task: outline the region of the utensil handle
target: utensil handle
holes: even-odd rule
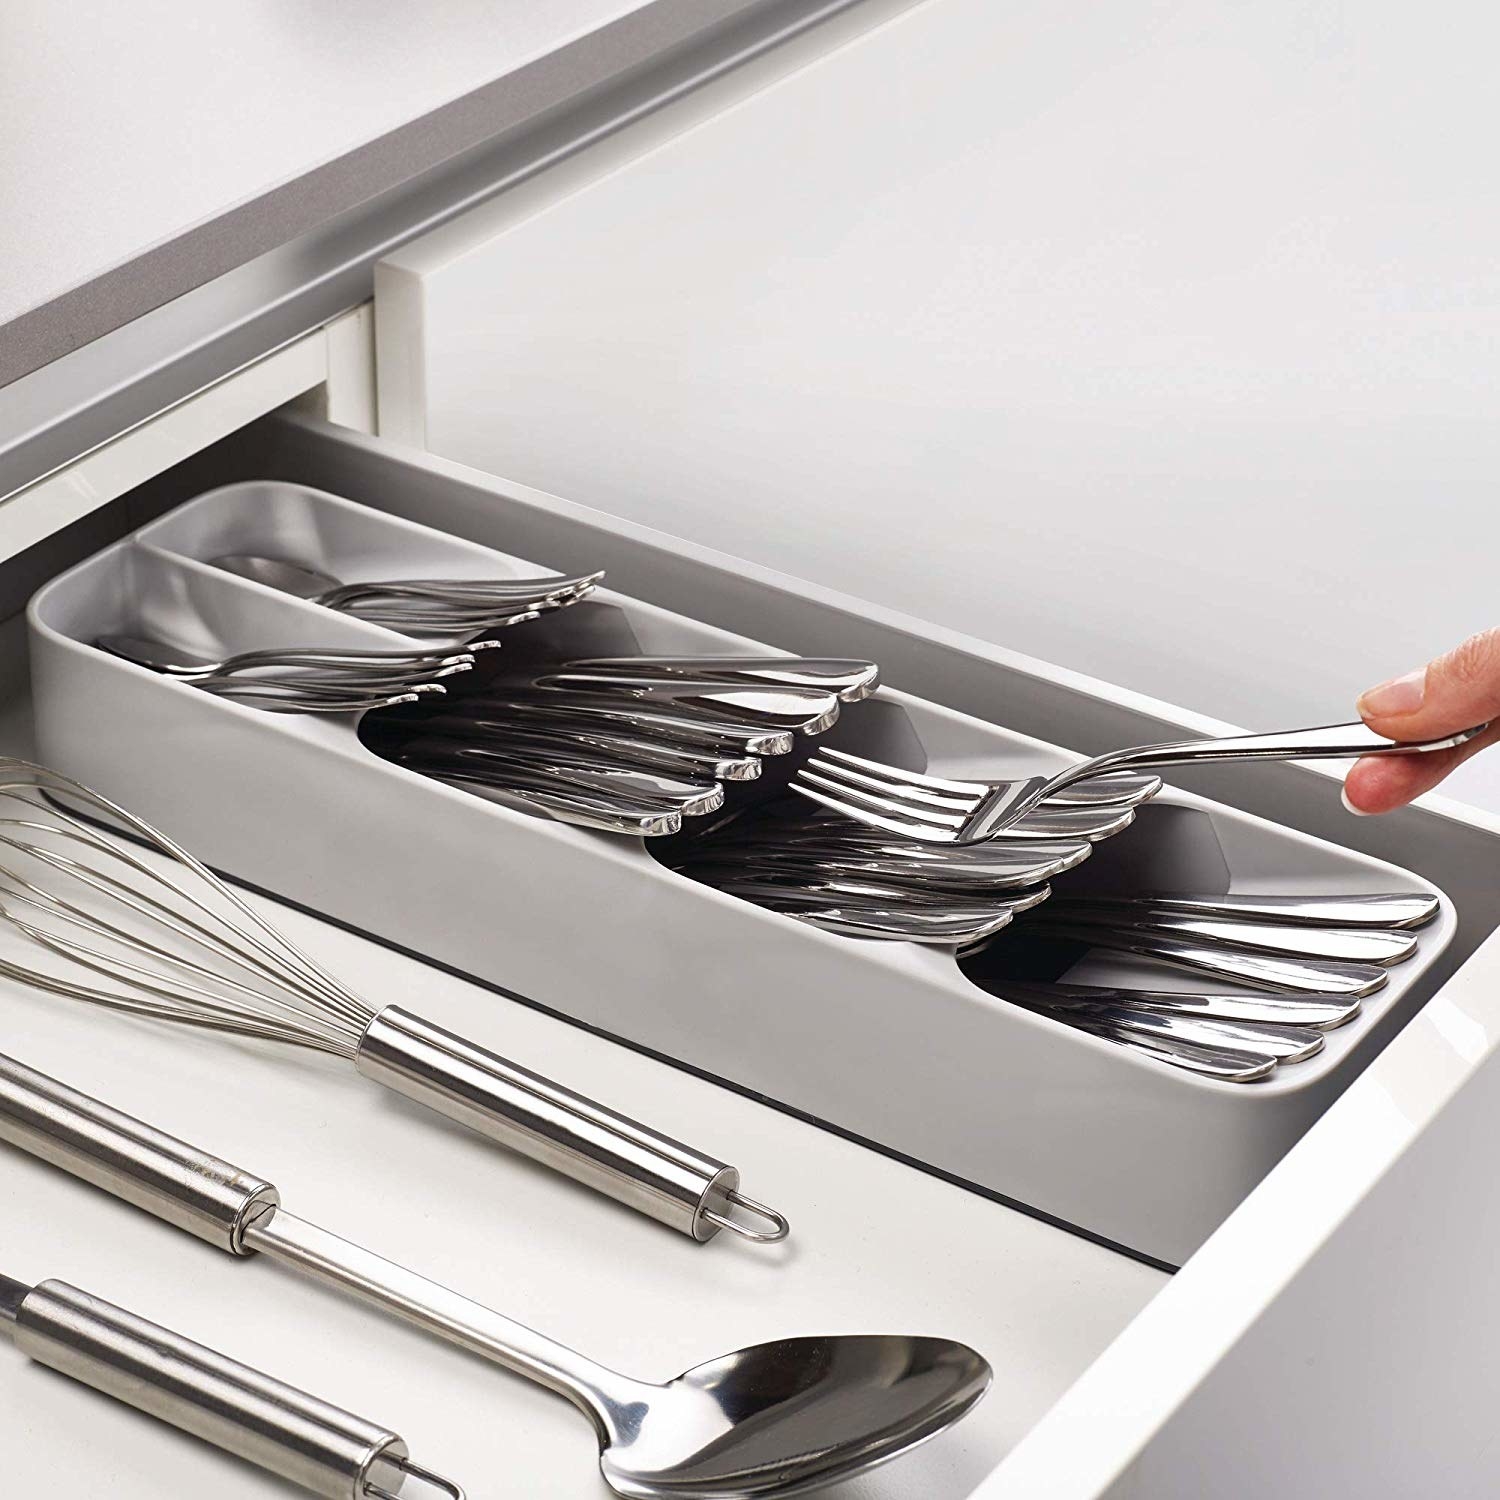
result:
[[[1488,728],[1487,723],[1436,739],[1400,743],[1377,734],[1361,721],[1349,723],[1268,734],[1182,741],[1111,751],[1064,771],[1048,783],[1047,794],[1080,780],[1129,767],[1165,766],[1204,761],[1342,759],[1371,755],[1426,753],[1463,744]]]
[[[0,1054],[0,1138],[232,1254],[249,1254],[241,1241],[247,1221],[280,1201],[275,1186],[217,1157],[200,1150],[5,1056]]]
[[[65,1283],[50,1279],[29,1290],[19,1302],[13,1323],[0,1323],[30,1358],[330,1500],[392,1494],[411,1471],[406,1445],[397,1434]],[[462,1500],[458,1487],[438,1480],[442,1492]]]
[[[394,1005],[381,1011],[369,1025],[356,1053],[356,1066],[365,1076],[702,1242],[712,1238],[720,1228],[732,1228],[748,1238],[780,1239],[786,1232],[784,1219],[770,1214],[775,1233],[753,1233],[732,1220],[732,1208],[749,1203],[739,1196],[737,1170],[523,1068]]]

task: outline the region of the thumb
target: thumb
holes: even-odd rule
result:
[[[1442,736],[1500,717],[1500,629],[1493,629],[1471,637],[1424,668],[1382,684],[1366,692],[1357,702],[1360,714],[1375,732],[1397,740],[1417,740]]]

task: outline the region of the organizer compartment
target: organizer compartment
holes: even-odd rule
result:
[[[1250,1089],[1191,1076],[1006,1003],[966,977],[949,952],[833,936],[680,877],[652,858],[644,842],[590,833],[492,803],[379,760],[360,743],[353,721],[259,712],[132,666],[87,643],[131,620],[194,649],[331,642],[392,644],[406,639],[206,566],[205,559],[235,551],[287,556],[343,577],[536,575],[543,567],[298,485],[250,483],[204,494],[44,588],[29,612],[42,758],[131,807],[228,873],[661,1055],[705,1072],[1158,1261],[1180,1263],[1291,1144],[1428,992],[1422,980],[1455,928],[1451,904],[1422,935],[1420,952],[1316,1058]],[[1261,891],[1422,889],[1425,883],[1400,869],[1171,789],[1066,879],[1076,888]],[[940,775],[1036,774],[1068,763],[1066,751],[885,688],[872,700],[846,708],[829,741]],[[602,589],[594,600],[507,633],[496,659],[562,652],[743,652],[774,649]],[[736,795],[767,796],[793,757],[776,757],[769,775]],[[1130,969],[1131,961],[1090,958],[1090,979]]]

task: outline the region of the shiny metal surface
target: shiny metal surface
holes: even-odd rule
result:
[[[740,1174],[729,1166],[589,1100],[394,1005],[373,1017],[354,1055],[356,1067],[365,1076],[703,1242],[726,1226],[746,1238],[769,1242],[785,1237],[786,1223],[778,1218],[768,1233],[733,1216]]]
[[[460,1500],[463,1492],[453,1483],[409,1465],[407,1447],[397,1434],[60,1281],[45,1281],[28,1291],[17,1307],[12,1333],[18,1348],[32,1359],[275,1474],[327,1500],[351,1500],[394,1493],[407,1473],[421,1473],[433,1489]]]
[[[102,1188],[230,1253],[243,1254],[241,1236],[248,1218],[279,1200],[274,1185],[182,1142],[6,1056],[0,1054],[0,1139]]]
[[[1106,914],[1168,914],[1325,927],[1401,930],[1421,927],[1435,918],[1442,904],[1434,894],[1396,892],[1352,895],[1320,894],[1230,894],[1203,896],[1176,893],[1129,896],[1069,897],[1068,909]]]
[[[1375,734],[1360,722],[1278,733],[1173,742],[1113,751],[1083,762],[1053,776],[1007,781],[952,783],[950,792],[912,784],[909,773],[836,750],[822,749],[795,775],[791,790],[858,821],[922,841],[964,844],[983,841],[1003,831],[1044,802],[1093,777],[1130,769],[1206,762],[1352,758],[1356,756],[1423,753],[1462,745],[1489,726],[1482,725],[1431,741],[1396,743]]]
[[[1261,1081],[1274,1075],[1277,1064],[1275,1057],[1231,1048],[1216,1047],[1185,1039],[1162,1035],[1148,1036],[1119,1025],[1109,1019],[1084,1017],[1069,1022],[1079,1029],[1167,1064],[1223,1081],[1241,1084]]]
[[[1094,947],[1133,954],[1265,991],[1364,997],[1387,984],[1388,970],[1381,965],[1269,953],[1220,942],[1186,937],[1162,931],[1128,931],[1052,918],[1045,910],[1027,922],[1026,931],[1031,935],[1060,939]]]
[[[1048,914],[1058,920],[1144,934],[1168,934],[1260,952],[1389,966],[1409,959],[1417,952],[1417,938],[1408,931],[1390,932],[1374,928],[1346,929],[1305,925],[1298,926],[1173,913],[1103,914],[1087,908],[1079,909],[1065,902],[1057,904]]]
[[[471,652],[384,652],[318,647],[244,652],[221,660],[205,659],[165,642],[123,635],[105,635],[96,639],[95,646],[145,667],[207,691],[280,712],[353,712],[417,701],[423,695],[443,695],[442,679],[470,671],[475,661]]]
[[[617,1494],[637,1500],[736,1500],[791,1494],[853,1475],[904,1452],[957,1420],[985,1393],[992,1372],[976,1352],[950,1340],[889,1335],[849,1335],[778,1340],[720,1356],[659,1385],[622,1375],[468,1298],[279,1210],[269,1212],[246,1232],[248,1244],[567,1397],[592,1419],[600,1445],[602,1476]]]
[[[212,560],[217,567],[303,599],[407,634],[461,637],[466,634],[518,624],[587,598],[604,576],[602,570],[571,578],[541,576],[522,579],[397,579],[345,583],[324,572],[294,561],[250,555],[227,555]]]
[[[603,694],[529,692],[523,689],[506,689],[469,698],[455,708],[455,714],[468,714],[487,723],[505,723],[510,717],[586,730],[603,728],[663,741],[670,745],[769,756],[788,754],[796,743],[794,732],[747,721],[735,721],[721,715],[697,714],[679,702],[669,708],[640,706]]]
[[[836,693],[846,704],[864,700],[879,686],[879,669],[876,663],[846,658],[761,657],[747,656],[653,656],[579,659],[564,663],[553,674],[574,683],[645,683],[681,680],[704,682],[752,684],[816,689]]]
[[[660,811],[675,811],[684,816],[700,816],[717,811],[724,803],[724,788],[714,780],[694,782],[631,766],[587,752],[541,756],[518,747],[465,745],[451,740],[422,738],[408,743],[396,755],[400,763],[428,775],[456,771],[475,781],[491,778],[497,786],[524,791],[565,792],[573,795],[594,794],[605,808],[622,799],[637,807],[657,805]]]
[[[0,972],[46,991],[127,1012],[329,1052],[355,1063],[361,1072],[703,1241],[725,1227],[750,1240],[769,1241],[785,1236],[785,1219],[739,1195],[735,1170],[402,1010],[378,1011],[295,946],[177,844],[117,805],[65,777],[20,760],[0,760],[0,918],[37,945],[34,965],[0,960]],[[58,798],[125,827],[173,863],[167,876],[121,842],[109,839],[58,806]],[[175,1166],[168,1147],[156,1144],[164,1175]]]
[[[267,1202],[244,1228],[243,1254],[263,1254],[367,1301],[568,1397],[595,1420],[605,1479],[627,1496],[741,1497],[783,1495],[882,1463],[958,1419],[983,1393],[991,1377],[987,1363],[967,1347],[945,1340],[882,1336],[793,1339],[737,1351],[658,1386],[622,1376],[480,1304]],[[127,1148],[144,1134],[165,1142],[184,1166],[176,1192],[185,1204],[203,1189],[192,1180],[212,1158],[31,1070],[21,1070],[21,1085],[78,1116],[66,1124],[88,1142],[86,1152],[63,1159],[49,1156],[31,1136],[15,1143],[170,1222],[182,1224],[169,1205],[137,1191],[150,1172]],[[552,1087],[515,1069],[518,1081]],[[97,1119],[100,1131],[83,1133]]]
[[[1125,1006],[1137,1011],[1152,1011],[1236,1022],[1283,1024],[1329,1031],[1358,1017],[1363,1005],[1359,998],[1296,994],[1261,995],[1242,992],[1207,993],[1152,990],[1055,982],[1041,983],[1004,978],[996,984],[1001,997],[1056,1012],[1086,1012],[1098,1008]]]

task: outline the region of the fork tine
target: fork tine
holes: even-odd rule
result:
[[[923,789],[930,792],[949,793],[972,798],[981,791],[976,783],[942,778],[871,760],[831,746],[825,746],[820,749],[818,758],[831,758],[885,782]]]
[[[836,763],[817,754],[806,763],[808,769],[842,785],[872,791],[888,797],[968,815],[978,803],[981,795],[974,787],[961,794],[942,793],[920,785],[873,775],[842,763],[843,757]]]
[[[831,794],[801,780],[805,772],[798,772],[798,778],[789,783],[789,790],[824,806],[844,816],[904,837],[927,843],[953,843],[958,835],[953,828],[940,828],[931,823],[893,816],[862,806],[856,807],[839,796]]]
[[[968,823],[974,810],[972,805],[949,810],[932,808],[916,803],[910,803],[897,796],[884,796],[844,783],[836,777],[830,777],[804,765],[796,774],[794,780],[813,785],[833,795],[842,797],[854,805],[865,807],[884,814],[909,815],[920,819],[929,825],[958,834]]]

